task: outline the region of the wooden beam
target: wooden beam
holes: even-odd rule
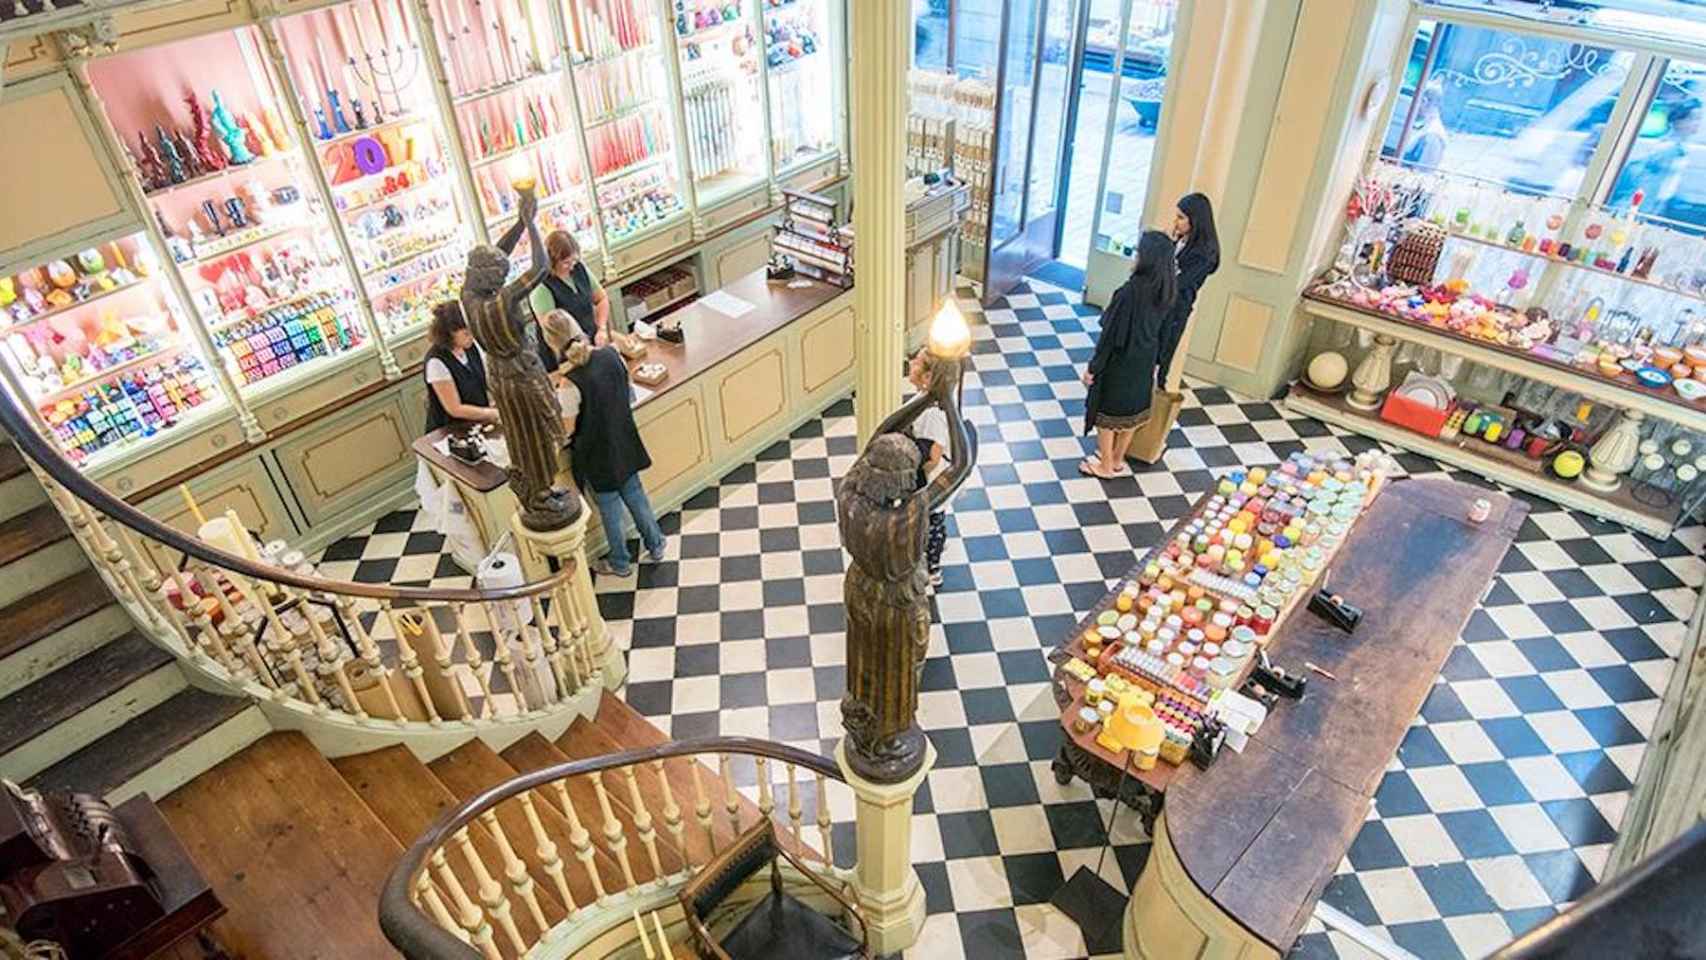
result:
[[[1701,642],[1706,620],[1706,603],[1698,599],[1634,783],[1632,795],[1601,882],[1622,874],[1706,816],[1706,645]]]

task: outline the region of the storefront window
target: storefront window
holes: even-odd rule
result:
[[[1633,60],[1629,52],[1513,32],[1425,21],[1414,38],[1410,62],[1386,139],[1384,155],[1408,165],[1475,177],[1523,192],[1572,195],[1578,191]]]
[[[913,0],[914,39],[913,66],[919,69],[946,70],[947,64],[949,25],[949,0]]]
[[[1641,212],[1698,228],[1706,228],[1706,122],[1706,66],[1675,60],[1669,64],[1606,202],[1615,209],[1629,205],[1638,191],[1642,195]]]
[[[1002,19],[1003,0],[954,0],[952,7],[955,33],[953,69],[962,77],[978,77],[994,83],[996,77]],[[1017,7],[1028,8],[1033,4],[1021,3]]]

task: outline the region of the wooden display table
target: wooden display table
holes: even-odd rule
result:
[[[1366,613],[1355,634],[1346,635],[1304,610],[1277,627],[1267,648],[1276,663],[1310,677],[1303,700],[1281,700],[1240,754],[1225,748],[1210,768],[1164,766],[1129,779],[1124,801],[1140,810],[1155,844],[1127,911],[1126,956],[1161,958],[1204,955],[1277,957],[1288,951],[1359,828],[1388,763],[1527,514],[1526,503],[1457,481],[1429,479],[1394,481],[1371,505],[1333,560],[1331,587]],[[1120,770],[1068,743],[1056,761],[1057,778],[1083,777],[1103,796],[1110,795]],[[1470,504],[1480,496],[1492,501],[1492,515],[1478,526],[1465,519]],[[1064,707],[1069,689],[1057,668],[1054,693]],[[1073,634],[1075,640],[1117,594],[1117,590]],[[1303,669],[1308,661],[1337,676],[1333,681]],[[1068,656],[1063,645],[1050,659],[1063,664]]]

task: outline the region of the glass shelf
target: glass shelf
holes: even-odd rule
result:
[[[67,458],[81,464],[155,436],[179,424],[191,410],[225,404],[196,339],[188,333],[186,314],[174,301],[144,236],[136,233],[0,279],[0,356],[25,395],[19,399],[36,406]]]
[[[667,224],[687,208],[683,199],[684,182],[676,148],[665,51],[657,6],[644,0],[566,0],[564,11],[583,126],[592,167],[594,198],[604,218],[606,245],[629,243]],[[596,246],[578,234],[587,248]]]
[[[296,88],[307,98],[314,153],[328,180],[339,221],[382,336],[390,337],[413,324],[443,273],[462,267],[475,239],[477,209],[465,194],[448,152],[456,146],[441,117],[416,23],[399,0],[358,0],[278,20],[279,38]],[[539,29],[523,5],[444,0],[434,21],[460,113],[493,118],[549,92],[549,85],[537,82],[550,66],[540,58]],[[359,346],[367,335],[339,297],[311,300],[288,334],[298,360],[263,364],[275,373]],[[268,360],[264,344],[254,343],[250,356]],[[470,142],[468,157],[480,156]]]
[[[675,21],[689,162],[701,210],[768,178],[768,169],[763,150],[765,134],[762,114],[751,108],[761,102],[759,32],[749,4],[724,3],[713,0],[677,0]]]
[[[772,162],[778,171],[805,164],[837,150],[837,111],[824,106],[836,103],[836,62],[838,55],[834,0],[793,0],[774,6],[767,1],[764,11],[765,58],[770,90]]]

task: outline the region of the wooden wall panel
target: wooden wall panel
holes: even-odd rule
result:
[[[1356,15],[1356,0],[1312,0],[1301,8],[1252,204],[1238,257],[1244,265],[1277,273],[1288,270],[1313,173],[1327,123],[1337,113],[1322,106],[1331,102]]]
[[[181,0],[168,5],[149,8],[134,12],[122,12],[115,15],[115,25],[119,31],[119,50],[131,50],[236,27],[254,21],[247,0]]]
[[[15,140],[6,148],[0,190],[0,256],[9,259],[49,243],[64,247],[128,217],[116,180],[108,173],[106,160],[90,118],[75,95],[68,75],[61,73],[7,89],[0,99],[0,129],[13,132],[28,131],[28,149]]]
[[[709,462],[710,458],[706,437],[705,412],[701,395],[697,389],[681,389],[671,396],[655,401],[664,409],[644,408],[638,418],[640,431],[654,464],[642,474],[642,482],[655,501],[675,491],[675,487],[695,470]]]
[[[811,324],[803,328],[799,343],[803,392],[809,395],[818,391],[854,369],[856,353],[856,327],[853,308],[849,306],[818,319],[806,322]]]
[[[1214,361],[1245,372],[1255,372],[1263,354],[1274,312],[1269,305],[1234,294],[1229,298],[1214,357]]]
[[[742,362],[732,363],[712,374],[712,385],[718,404],[720,443],[732,446],[746,439],[754,432],[785,412],[789,401],[782,338],[774,338]]]
[[[716,276],[712,281],[724,286],[734,279],[743,277],[763,267],[769,258],[771,234],[768,225],[764,230],[734,244],[716,254],[715,259]]]
[[[358,508],[359,502],[405,480],[415,472],[415,458],[411,445],[414,436],[397,399],[371,405],[293,435],[276,447],[274,453],[304,516],[313,525],[344,511]]]
[[[48,35],[38,35],[11,42],[4,46],[3,55],[0,55],[0,70],[9,84],[59,68],[61,61],[56,47]]]

